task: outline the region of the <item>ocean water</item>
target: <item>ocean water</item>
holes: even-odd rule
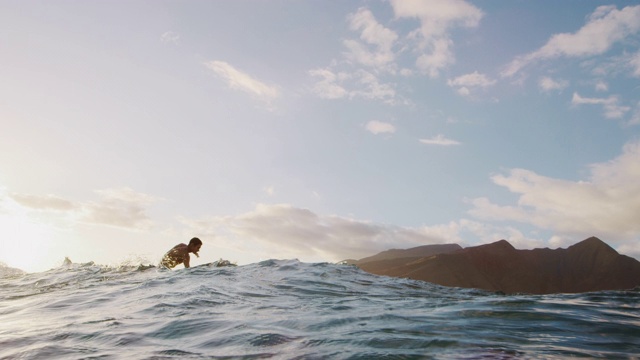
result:
[[[325,263],[304,263],[293,260],[270,260],[238,267],[218,267],[207,265],[172,271],[143,266],[106,267],[93,264],[74,264],[39,273],[24,274],[0,267],[0,359],[552,359],[579,358],[640,359],[640,289],[579,294],[535,295],[504,295],[476,290],[443,287],[420,281],[376,276],[351,266]]]

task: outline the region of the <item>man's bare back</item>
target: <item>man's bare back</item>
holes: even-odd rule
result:
[[[185,268],[190,268],[190,258],[189,253],[193,252],[197,257],[202,243],[199,238],[192,238],[188,245],[182,243],[175,246],[164,255],[160,265],[170,268],[173,268],[180,264],[184,264]]]

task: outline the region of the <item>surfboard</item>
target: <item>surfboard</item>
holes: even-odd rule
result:
[[[191,268],[206,267],[230,267],[228,266],[234,267],[238,265],[227,260],[221,259],[210,263],[203,264],[191,267]]]

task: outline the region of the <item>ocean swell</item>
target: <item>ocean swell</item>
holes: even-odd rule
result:
[[[478,290],[442,287],[425,282],[371,275],[352,266],[323,263],[302,263],[295,260],[269,260],[259,263],[235,267],[200,266],[172,271],[146,266],[105,267],[94,264],[73,264],[41,273],[0,273],[0,358],[78,359],[82,358],[173,359],[274,358],[293,359],[325,358],[348,359],[396,358],[555,358],[578,357],[632,358],[640,356],[640,289],[579,294],[533,295],[503,295]]]

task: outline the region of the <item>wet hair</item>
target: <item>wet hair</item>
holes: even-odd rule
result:
[[[202,245],[202,241],[199,238],[195,237],[191,239],[189,243],[189,246],[194,245]]]

